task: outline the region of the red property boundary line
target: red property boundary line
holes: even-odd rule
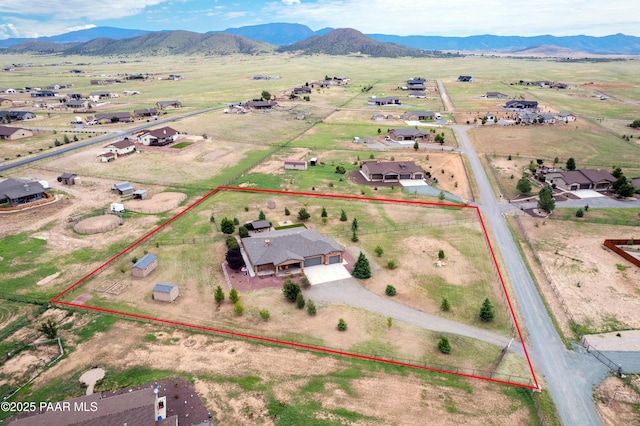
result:
[[[304,192],[221,186],[216,188],[198,200],[158,227],[146,234],[128,247],[73,284],[51,299],[51,303],[64,306],[122,316],[128,318],[204,331],[238,338],[242,338],[294,348],[307,350],[400,366],[453,375],[536,390],[540,388],[519,326],[492,246],[478,206],[473,206],[410,200],[404,200],[331,194],[323,194]],[[67,302],[58,299],[82,284],[87,280],[92,277],[179,218],[222,190],[227,191],[262,193],[360,201],[370,201],[414,205],[441,207],[451,207],[459,209],[472,209],[477,213],[486,242],[503,291],[505,295],[510,313],[519,339],[522,344],[523,350],[534,384],[533,386],[469,374],[438,369],[409,363],[374,357],[326,348],[235,332],[198,325],[124,312]]]

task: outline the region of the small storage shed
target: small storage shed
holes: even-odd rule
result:
[[[74,185],[75,183],[75,179],[78,175],[71,173],[64,173],[56,179],[58,182],[63,184],[64,185]]]
[[[156,255],[148,253],[135,263],[132,267],[132,276],[136,278],[143,278],[147,276],[156,268],[158,264],[158,260]]]
[[[147,191],[145,190],[135,190],[133,193],[133,198],[142,200],[147,198]]]
[[[284,163],[284,168],[287,170],[306,170],[307,168],[307,162],[303,160],[297,161],[299,160],[285,160]]]
[[[134,189],[129,182],[122,182],[115,184],[112,186],[112,190],[116,193],[122,196],[129,196],[133,194],[134,193]]]
[[[275,200],[271,199],[270,198],[267,202],[267,208],[270,209],[274,209],[276,208],[276,204]]]
[[[173,302],[179,295],[179,290],[177,285],[168,283],[158,283],[153,287],[152,298],[156,300],[167,302]]]
[[[311,166],[316,166],[318,161],[319,160],[315,157],[314,157],[310,159],[309,164]]]

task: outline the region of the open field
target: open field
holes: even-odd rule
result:
[[[605,239],[633,237],[637,227],[606,225],[595,226],[589,223],[581,223],[576,220],[545,220],[522,217],[521,222],[536,251],[536,254],[556,286],[583,334],[592,334],[605,332],[640,328],[640,294],[637,289],[637,283],[640,278],[640,270],[611,251],[604,249],[602,245]],[[546,298],[555,298],[554,293],[548,293]],[[589,217],[591,210],[584,216]]]
[[[95,316],[76,313],[61,320],[61,335],[71,353],[18,395],[16,400],[60,400],[85,393],[77,380],[84,371],[96,364],[108,371],[104,382],[117,387],[136,385],[143,380],[158,380],[164,377],[181,376],[191,379],[216,420],[222,424],[310,424],[314,422],[373,424],[416,424],[422,422],[425,415],[437,417],[439,424],[459,424],[463,418],[466,424],[536,424],[537,420],[533,406],[532,394],[528,391],[479,381],[384,365],[274,347],[169,329],[161,329],[153,325],[114,321],[98,323]]]

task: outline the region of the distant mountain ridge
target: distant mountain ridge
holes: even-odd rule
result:
[[[583,35],[558,37],[549,35],[527,37],[515,36],[478,35],[466,37],[419,36],[403,36],[379,34],[364,35],[378,42],[391,43],[409,48],[432,51],[455,51],[514,52],[544,46],[552,46],[595,54],[640,55],[640,37],[617,34],[601,37],[587,36]],[[303,24],[273,23],[235,28],[229,28],[223,32],[214,31],[189,37],[192,42],[204,43],[209,53],[224,52],[231,52],[236,49],[246,52],[256,52],[267,48],[273,50],[275,46],[290,46],[312,37],[322,37],[335,30],[329,27],[315,32]],[[171,34],[190,33],[186,31],[150,31],[109,27],[97,27],[89,29],[76,31],[49,37],[42,37],[34,39],[16,38],[0,40],[0,52],[64,52],[68,49],[97,39],[104,38],[117,41],[142,37],[152,33],[156,35],[148,39],[164,43],[161,34]],[[103,42],[97,41],[92,49],[90,45],[76,51],[93,52],[85,54],[97,54],[101,50],[110,50],[114,53],[135,53],[124,51],[125,46],[134,47],[137,42],[119,45],[122,49],[108,46]],[[261,44],[251,47],[249,42],[231,38],[227,39],[232,45],[228,50],[219,44],[223,41],[221,36],[211,39],[216,34],[224,34],[241,37]],[[161,46],[157,51],[176,53],[180,51],[176,46]],[[178,45],[187,53],[191,51],[189,46],[178,41]],[[17,49],[9,49],[22,43],[29,43]],[[148,43],[145,51],[154,49]],[[101,49],[96,48],[100,43],[104,44]],[[38,44],[45,41],[49,44]]]

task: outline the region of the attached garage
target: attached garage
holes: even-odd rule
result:
[[[305,259],[304,263],[304,267],[307,267],[321,265],[322,263],[322,256],[317,256],[319,257],[316,257]]]
[[[329,256],[329,264],[336,264],[341,263],[341,256],[339,255]]]

